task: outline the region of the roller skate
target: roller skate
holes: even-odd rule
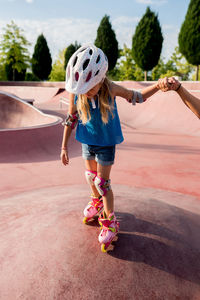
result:
[[[119,231],[119,223],[116,219],[114,212],[109,215],[107,219],[105,216],[105,212],[103,212],[100,216],[98,220],[101,227],[101,231],[99,235],[98,239],[101,245],[101,251],[103,252],[107,252],[110,245],[116,236]]]
[[[93,194],[91,197],[92,199],[85,208],[84,210],[84,214],[83,223],[86,224],[90,221],[92,220],[102,212],[103,208],[103,201],[102,196],[98,197],[94,197]]]

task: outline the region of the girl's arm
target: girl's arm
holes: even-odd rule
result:
[[[128,89],[113,82],[112,81],[111,89],[112,95],[115,96],[119,96],[123,98],[127,99],[128,102],[133,102],[134,96],[136,101],[136,102],[143,102],[144,101],[151,96],[159,90],[159,87],[157,83],[143,89],[139,92],[132,90]],[[141,99],[140,95],[142,96],[143,100],[143,101],[141,101]]]
[[[69,163],[68,150],[67,146],[68,142],[69,139],[72,131],[73,130],[71,126],[67,125],[65,125],[66,124],[66,120],[64,124],[64,125],[64,129],[62,142],[61,151],[60,157],[63,164],[66,165]],[[75,95],[73,94],[69,94],[69,103],[68,118],[67,116],[68,121],[73,121],[73,117],[69,117],[75,114],[76,110],[76,104],[75,106],[74,101]]]

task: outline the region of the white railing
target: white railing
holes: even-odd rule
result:
[[[60,97],[59,101],[60,103],[60,109],[62,109],[62,104],[64,104],[68,106],[69,104],[69,99],[68,99],[64,97]]]
[[[192,90],[190,89],[187,91],[192,92],[200,92],[200,90]]]

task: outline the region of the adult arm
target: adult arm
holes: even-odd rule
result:
[[[182,86],[180,82],[173,77],[172,77],[168,79],[169,84],[170,82],[169,89],[172,90],[176,91],[186,106],[199,118],[200,118],[200,99],[199,99],[190,93],[187,89]]]
[[[181,98],[182,100],[189,109],[199,118],[200,118],[200,99],[199,99],[193,95],[188,92],[182,85],[177,92]]]

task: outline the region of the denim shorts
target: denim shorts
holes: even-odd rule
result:
[[[82,157],[86,160],[94,160],[98,163],[104,166],[110,165],[114,164],[115,154],[115,145],[113,146],[100,146],[92,145],[82,144]]]

